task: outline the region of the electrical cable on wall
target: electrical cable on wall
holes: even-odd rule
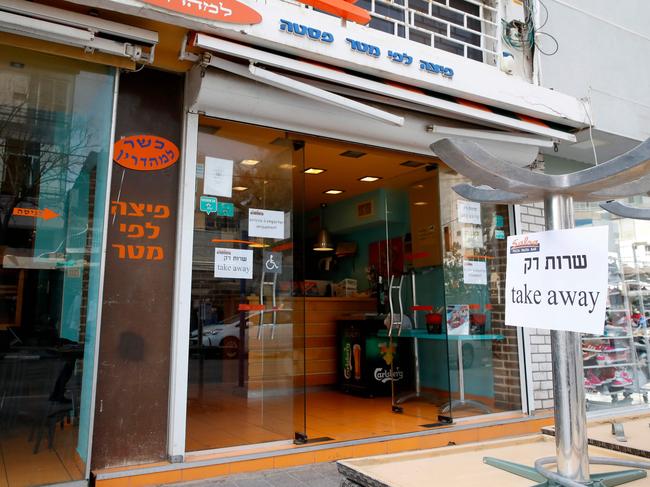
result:
[[[541,30],[547,23],[549,19],[549,13],[548,9],[542,0],[538,0],[545,12],[545,18],[539,27],[535,27],[534,21],[536,9],[535,4],[532,0],[525,0],[525,9],[527,10],[526,21],[522,22],[513,20],[508,22],[506,19],[501,18],[502,28],[502,37],[505,44],[511,48],[522,51],[526,49],[537,50],[541,54],[548,56],[555,55],[559,50],[559,42],[554,36]],[[538,36],[545,36],[553,41],[555,45],[554,49],[550,51],[546,51],[541,48],[538,41]]]

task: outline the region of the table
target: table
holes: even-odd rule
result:
[[[463,355],[462,346],[464,342],[471,341],[480,341],[503,340],[505,336],[496,334],[478,335],[459,335],[433,334],[429,333],[425,330],[413,329],[402,329],[398,338],[412,338],[416,340],[451,341],[456,341],[458,349],[459,392],[460,396],[459,399],[449,401],[442,406],[441,412],[448,413],[453,409],[467,406],[476,408],[486,413],[492,413],[491,409],[484,404],[478,401],[466,399],[465,394],[463,359]],[[386,337],[388,336],[387,330],[381,330],[377,336]],[[415,373],[419,375],[419,366]]]

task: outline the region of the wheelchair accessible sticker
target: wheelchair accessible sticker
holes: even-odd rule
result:
[[[278,274],[282,274],[282,253],[278,252],[263,252],[263,271],[267,273]]]

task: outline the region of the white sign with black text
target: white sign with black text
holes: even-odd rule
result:
[[[476,202],[472,202],[463,200],[457,200],[458,223],[481,224],[481,208],[480,203]]]
[[[205,163],[203,167],[204,187],[204,195],[218,196],[232,198],[233,172],[233,161],[219,158],[211,157],[205,157]]]
[[[604,330],[608,283],[608,226],[582,228],[551,231],[508,237],[507,243],[506,296],[506,325],[597,334],[602,334]]]
[[[285,239],[285,213],[281,211],[259,209],[249,208],[249,230],[248,232],[250,237],[258,237],[278,239]]]
[[[214,278],[245,279],[252,279],[253,275],[253,250],[219,248],[215,248]]]
[[[463,260],[463,280],[465,284],[487,285],[487,267],[485,261],[481,261]]]

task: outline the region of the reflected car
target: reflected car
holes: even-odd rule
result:
[[[239,356],[240,340],[240,315],[238,314],[225,319],[220,323],[205,324],[203,328],[202,346],[209,349],[216,350],[220,350],[224,358],[235,358]],[[198,337],[199,333],[198,328],[190,332],[190,346],[196,347],[199,343]],[[246,325],[248,329],[252,317],[253,318],[260,313],[251,313],[247,318]]]

